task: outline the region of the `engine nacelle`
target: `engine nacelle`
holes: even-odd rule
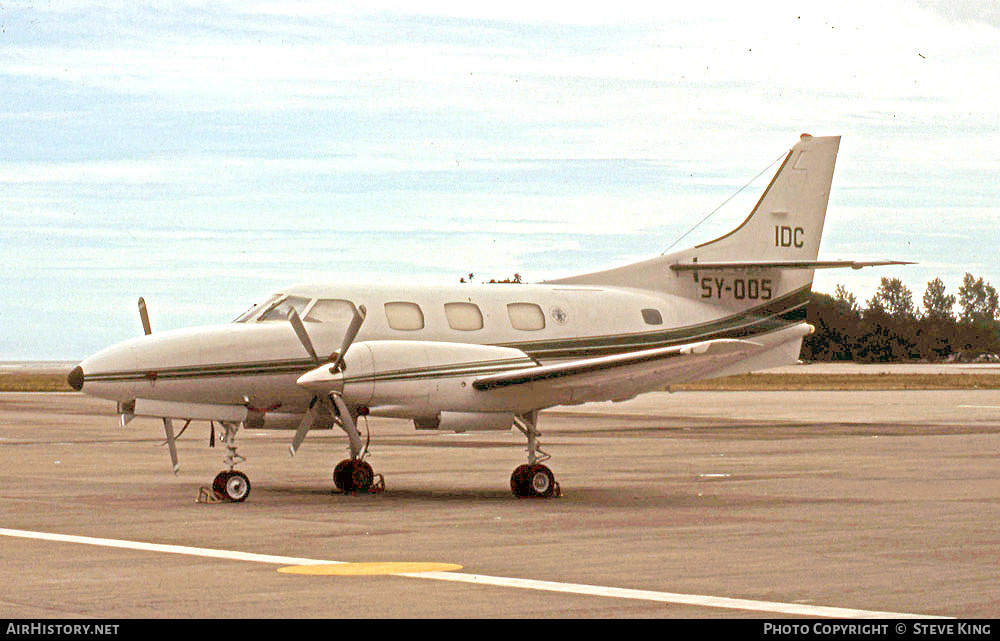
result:
[[[507,396],[475,390],[470,383],[479,376],[537,365],[533,360],[518,349],[472,344],[420,341],[366,341],[353,344],[346,352],[343,371],[333,372],[329,363],[302,376],[298,381],[300,385],[317,392],[334,392],[341,394],[347,404],[354,407],[365,406],[375,415],[406,417],[428,417],[422,420],[429,424],[436,420],[442,424],[438,429],[501,429],[496,426],[505,419],[494,414],[513,415]]]
[[[507,412],[462,412],[442,411],[436,417],[428,418],[414,419],[414,427],[419,430],[437,430],[458,432],[473,431],[505,431],[511,429],[515,414]]]

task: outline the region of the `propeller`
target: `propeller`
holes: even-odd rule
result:
[[[162,418],[164,430],[172,464],[172,468],[175,475],[179,473],[179,467],[177,450],[176,445],[176,439],[170,418]],[[152,333],[146,303],[143,297],[138,298],[138,309],[144,332],[147,336]],[[134,416],[134,414],[127,414],[123,412],[121,415],[121,423],[123,428]]]
[[[167,418],[162,418],[166,437],[166,441],[169,450],[173,471],[176,476],[179,472],[179,465],[176,444],[176,437],[172,425],[171,419]]]
[[[331,369],[334,371],[340,371],[343,366],[344,358],[348,349],[353,342],[366,316],[366,309],[364,305],[359,306],[361,307],[353,309],[354,315],[349,325],[340,349],[336,353],[336,359]]]
[[[290,313],[289,320],[298,338],[317,366],[319,365],[319,360],[310,338],[296,310],[292,309]]]
[[[149,335],[152,333],[146,305],[144,298],[140,297],[138,300],[138,307],[141,320],[145,335]]]
[[[359,451],[359,447],[355,450],[354,436],[357,432],[352,415],[341,397],[335,394],[329,396],[317,395],[312,398],[308,409],[296,431],[289,449],[291,456],[295,456],[307,433],[312,427],[319,413],[321,407],[325,407],[334,414],[344,423],[352,442],[352,451]],[[362,305],[353,308],[353,316],[345,333],[340,349],[332,353],[327,360],[333,361],[331,371],[338,371],[343,368],[344,358],[349,348],[354,341],[366,316],[366,307]],[[292,309],[288,319],[301,343],[316,365],[320,366],[320,360],[304,325],[296,310]]]

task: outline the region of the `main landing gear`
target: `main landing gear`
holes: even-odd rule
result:
[[[541,450],[538,440],[539,433],[537,427],[538,411],[533,411],[523,415],[515,416],[514,424],[528,439],[528,463],[517,467],[512,474],[510,481],[511,489],[514,495],[520,498],[531,497],[539,497],[544,498],[561,496],[561,490],[553,474],[549,468],[541,463],[552,457]]]
[[[351,493],[378,492],[384,490],[384,481],[381,475],[376,475],[370,465],[363,460],[368,452],[368,443],[362,444],[361,436],[356,423],[358,414],[350,410],[339,395],[331,394],[331,399],[337,410],[336,421],[348,436],[350,457],[338,463],[333,472],[333,481],[338,490],[345,493]],[[363,414],[367,414],[367,410],[363,410]]]

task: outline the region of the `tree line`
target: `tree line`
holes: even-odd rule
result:
[[[945,284],[938,277],[927,284],[920,309],[915,305],[912,292],[898,279],[882,278],[878,291],[862,308],[854,295],[838,284],[834,296],[814,292],[807,313],[808,322],[816,328],[815,332],[804,339],[801,355],[803,360],[877,362],[916,360],[930,361],[991,359],[1000,353],[1000,328],[997,289],[982,279],[966,273],[956,295],[946,293]]]
[[[971,361],[1000,354],[1000,303],[997,291],[990,283],[966,273],[956,295],[946,294],[946,287],[940,277],[928,282],[920,308],[915,305],[912,292],[897,278],[882,278],[877,292],[862,308],[856,297],[842,285],[837,285],[834,296],[813,292],[806,319],[817,331],[804,339],[800,358],[812,361],[890,362],[912,360],[934,361],[953,360]],[[521,275],[515,273],[512,279],[490,279],[488,283],[522,283]],[[475,274],[460,277],[462,283],[475,282]]]

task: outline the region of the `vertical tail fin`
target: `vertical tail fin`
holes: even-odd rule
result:
[[[797,260],[806,261],[816,260],[823,229],[836,157],[839,147],[840,137],[814,137],[804,134],[798,143],[792,148],[755,207],[747,218],[740,226],[718,239],[702,244],[687,252],[701,261]]]
[[[695,247],[619,268],[551,281],[555,283],[598,285],[647,289],[692,298],[703,298],[704,291],[699,287],[697,274],[692,284],[690,276],[681,277],[669,265],[694,262],[815,261],[818,255],[840,137],[813,137],[805,134],[790,151],[756,205],[743,223],[722,237]],[[769,296],[777,297],[811,286],[813,272],[810,268],[763,275],[772,289]]]

